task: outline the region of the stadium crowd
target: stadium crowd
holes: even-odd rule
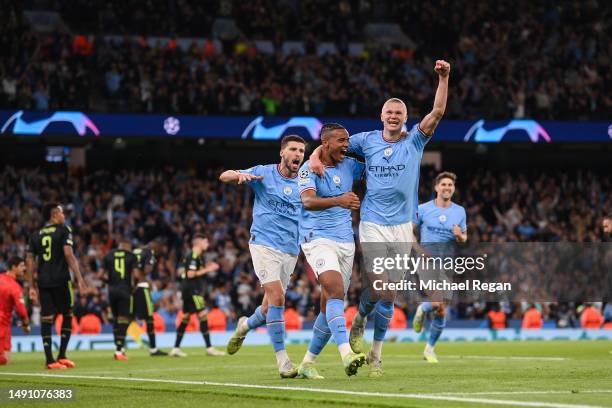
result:
[[[208,260],[215,260],[221,265],[218,273],[206,275],[208,304],[221,310],[229,320],[251,313],[264,295],[254,276],[248,248],[252,195],[247,187],[220,184],[217,179],[221,169],[210,168],[201,173],[168,167],[158,169],[84,172],[55,169],[13,168],[7,165],[0,174],[0,223],[3,233],[0,239],[0,271],[11,255],[23,255],[28,237],[45,222],[41,215],[41,206],[48,201],[66,202],[66,218],[76,237],[75,250],[84,275],[90,286],[90,293],[78,293],[75,310],[77,318],[90,312],[107,321],[107,295],[99,270],[102,258],[122,236],[129,237],[136,246],[147,245],[155,250],[157,261],[149,277],[153,284],[152,295],[156,310],[172,328],[181,303],[177,293],[177,271],[181,258],[189,248],[189,238],[196,232],[206,233],[212,243],[206,255]],[[463,204],[467,210],[469,240],[482,242],[537,241],[556,242],[560,241],[599,242],[606,239],[600,228],[602,217],[612,209],[610,176],[586,171],[571,171],[506,173],[475,170],[459,177],[455,201]],[[320,293],[314,275],[300,260],[287,292],[288,306],[295,309],[303,319],[312,320],[318,313]],[[449,315],[453,318],[485,318],[492,307],[481,301],[454,304]],[[576,323],[575,306],[543,304],[538,306],[546,318]],[[432,199],[433,169],[425,167],[421,175],[420,202]],[[361,284],[356,263],[353,273],[353,283],[348,296],[349,305],[357,304]],[[530,305],[503,303],[503,310],[509,317],[520,318]],[[408,316],[413,315],[415,305],[400,299],[397,305]]]
[[[435,58],[450,60],[454,71],[445,118],[478,118],[501,119],[531,117],[539,119],[605,119],[612,105],[612,73],[608,68],[612,47],[606,33],[610,31],[610,10],[598,8],[598,1],[533,2],[525,0],[514,3],[479,1],[466,8],[461,2],[389,2],[354,1],[324,2],[314,0],[241,2],[225,0],[199,3],[177,1],[109,2],[78,1],[70,3],[32,0],[24,4],[4,1],[0,27],[0,108],[45,110],[68,109],[103,111],[215,114],[374,116],[382,102],[393,95],[409,102],[410,117],[420,117],[431,108],[435,77],[431,71]],[[165,45],[150,46],[142,37],[157,34],[212,38],[213,17],[231,17],[245,36],[221,39],[221,48],[212,42],[182,50],[174,40]],[[75,33],[35,34],[24,18],[22,7],[58,10]],[[373,20],[398,23],[414,44],[414,48],[362,39],[363,25]],[[255,47],[253,40],[266,39],[277,45],[294,37],[305,41],[305,54],[264,53]],[[333,39],[338,52],[316,57],[316,43]],[[363,41],[366,49],[359,55],[348,55],[347,43],[354,40]],[[112,40],[106,34],[136,34]]]

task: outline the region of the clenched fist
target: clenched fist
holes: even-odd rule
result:
[[[450,64],[447,62],[443,60],[437,60],[435,64],[435,66],[434,70],[438,75],[442,77],[446,77],[449,75],[450,71]]]

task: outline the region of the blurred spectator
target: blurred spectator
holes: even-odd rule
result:
[[[576,317],[572,308],[568,307],[568,305],[564,303],[561,303],[556,315],[556,328],[573,328],[577,327]]]
[[[229,295],[229,283],[220,287],[215,290],[214,300],[214,304],[227,316],[232,316],[233,309],[232,304],[231,298]]]
[[[286,330],[300,330],[302,327],[302,318],[290,302],[286,306],[284,314],[285,324]]]
[[[227,327],[227,316],[218,308],[212,308],[208,314],[208,325],[210,331],[225,331]]]
[[[505,313],[500,310],[499,304],[495,303],[487,315],[488,327],[493,330],[498,330],[507,328],[507,318]]]
[[[87,314],[81,318],[79,322],[79,334],[98,334],[102,332],[102,322],[99,317],[93,314]]]
[[[26,25],[20,5],[3,0],[4,11],[0,20],[0,48],[5,55],[0,60],[0,107],[15,109],[44,109],[46,98],[49,109],[78,108],[82,110],[209,114],[233,114],[375,116],[383,101],[392,95],[406,100],[411,117],[420,117],[431,109],[436,83],[432,62],[443,57],[452,63],[452,79],[446,118],[475,118],[502,119],[532,117],[538,119],[608,119],[612,103],[612,72],[608,68],[612,51],[609,46],[610,12],[600,12],[596,2],[574,2],[567,0],[545,4],[523,0],[514,3],[477,1],[472,7],[442,0],[397,2],[383,1],[364,7],[348,1],[332,2],[297,0],[293,2],[253,1],[213,1],[201,3],[156,0],[133,5],[116,0],[97,4],[84,0],[73,2],[25,2],[34,7],[45,6],[59,11],[75,32],[89,32],[97,37],[64,34],[36,35]],[[346,53],[348,41],[362,40],[363,26],[369,22],[397,23],[415,45],[411,48],[369,41],[362,55],[351,56]],[[213,21],[224,13],[232,18],[245,37],[222,41],[225,49],[217,50],[211,41]],[[284,40],[297,39],[304,41],[305,55],[259,52],[252,41],[265,38],[279,48]],[[182,49],[177,46],[176,36],[207,38],[205,46]],[[316,46],[323,40],[334,41],[338,51],[315,57]],[[169,46],[149,46],[141,36],[162,35],[170,38]],[[103,35],[135,33],[136,37],[110,38]]]
[[[604,319],[600,311],[591,304],[588,304],[583,310],[580,317],[580,323],[582,328],[587,329],[597,329],[601,328],[602,324],[604,323]]]
[[[358,312],[358,308],[354,305],[349,305],[351,306],[346,307],[345,312],[346,327],[350,330],[352,326],[352,321],[355,316]]]
[[[217,176],[223,169],[205,168],[199,174],[170,166],[144,170],[121,169],[81,172],[71,172],[50,168],[13,168],[6,165],[0,172],[0,224],[3,228],[0,244],[0,264],[10,255],[24,255],[26,240],[43,222],[40,208],[44,202],[51,199],[68,204],[65,210],[67,222],[75,232],[75,248],[84,276],[90,287],[90,293],[77,295],[74,314],[79,318],[88,313],[93,313],[106,323],[108,304],[106,290],[98,271],[101,259],[112,247],[115,236],[128,236],[137,247],[148,244],[155,250],[157,262],[150,274],[154,307],[171,331],[182,302],[177,294],[177,264],[187,249],[190,236],[197,231],[205,231],[211,238],[211,250],[206,254],[207,260],[215,260],[222,266],[217,273],[206,277],[206,286],[212,305],[216,303],[228,319],[250,314],[264,295],[254,275],[248,249],[252,196],[248,190],[218,183]],[[465,205],[468,216],[469,241],[497,242],[512,241],[554,241],[599,242],[604,238],[600,220],[610,211],[612,186],[609,174],[586,171],[539,169],[509,172],[475,169],[462,172],[457,184],[456,201]],[[319,312],[320,290],[312,272],[300,259],[286,290],[287,304],[293,304],[297,312],[306,319],[313,319]],[[449,313],[461,319],[484,319],[490,311],[484,301],[450,305]],[[555,308],[553,304],[541,310],[544,318],[556,320],[559,327],[572,327],[573,309],[562,304]],[[420,202],[431,199],[434,170],[426,167],[421,170]],[[352,284],[347,297],[350,306],[356,305],[361,288],[358,261],[354,267]],[[505,301],[499,309],[508,316],[522,317],[521,309]],[[609,303],[603,313],[612,316]],[[110,213],[113,219],[112,228],[106,216]]]
[[[541,312],[537,309],[535,305],[531,305],[524,315],[521,327],[524,329],[541,329],[543,326],[543,320]]]
[[[604,321],[606,323],[611,323],[612,321],[612,302],[611,304],[610,302],[605,305],[603,313]]]
[[[406,315],[403,310],[396,306],[394,309],[394,312],[389,327],[392,329],[406,329],[407,327],[407,323],[408,323]]]

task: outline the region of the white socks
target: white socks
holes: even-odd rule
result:
[[[246,335],[250,329],[248,325],[247,319],[242,322],[243,323],[239,325],[238,330],[240,336],[246,336]]]
[[[283,349],[275,353],[277,361],[277,365],[280,371],[281,370],[290,362],[290,361],[289,357],[285,349]]]
[[[372,356],[373,356],[378,359],[380,359],[382,352],[383,341],[373,341],[371,352]]]
[[[338,346],[339,351],[342,358],[343,360],[350,352],[351,354],[352,350],[348,342]]]
[[[303,363],[314,363],[318,355],[314,354],[309,351],[307,351],[303,359]]]

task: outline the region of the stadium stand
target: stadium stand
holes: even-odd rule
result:
[[[216,258],[221,266],[219,273],[207,278],[210,305],[215,305],[218,299],[226,299],[224,311],[230,321],[253,310],[264,294],[254,280],[247,244],[251,196],[248,190],[219,184],[215,178],[221,169],[210,169],[197,176],[186,171],[169,167],[152,170],[95,171],[87,173],[12,167],[8,166],[0,173],[0,223],[7,231],[0,242],[0,271],[11,254],[23,255],[28,235],[43,222],[39,208],[46,199],[53,199],[70,203],[66,210],[68,221],[75,231],[77,252],[83,272],[92,289],[89,294],[79,294],[75,309],[76,318],[91,312],[106,322],[107,296],[98,270],[102,257],[112,248],[114,236],[109,234],[108,215],[112,214],[114,233],[130,237],[138,245],[149,244],[155,248],[158,261],[150,276],[153,283],[153,301],[167,328],[174,327],[178,307],[176,271],[178,261],[186,250],[189,237],[196,232],[205,231],[212,239],[210,256]],[[609,175],[589,171],[569,170],[553,173],[534,171],[511,173],[479,170],[467,172],[458,180],[457,201],[464,203],[468,214],[468,228],[472,239],[484,242],[520,241],[573,241],[598,242],[604,239],[599,224],[611,205],[609,194],[611,181]],[[301,316],[310,321],[318,312],[319,291],[313,275],[300,261],[286,294]],[[487,305],[460,304],[451,313],[454,318],[486,318]],[[434,169],[423,168],[421,179],[421,202],[431,199]],[[563,312],[545,304],[543,311],[546,318],[554,319]],[[505,311],[509,317],[521,318],[522,305],[513,305]],[[355,284],[349,293],[349,304],[356,304],[359,279],[354,279]],[[408,317],[414,312],[409,305],[402,305]]]
[[[16,4],[6,1],[0,28],[1,47],[0,70],[0,107],[43,110],[52,109],[135,112],[172,112],[225,115],[255,113],[267,115],[300,114],[348,116],[371,116],[390,95],[408,100],[410,117],[419,117],[429,110],[433,92],[431,62],[441,55],[453,63],[453,83],[445,118],[485,118],[494,119],[534,117],[541,119],[605,119],[612,106],[612,74],[607,66],[612,53],[605,33],[610,31],[610,11],[599,12],[595,2],[561,2],[549,3],[521,1],[511,7],[507,3],[479,1],[468,9],[457,2],[378,2],[373,14],[370,2],[267,1],[245,2],[226,1],[197,3],[167,1],[139,2],[134,6],[118,1],[98,3],[84,0],[76,2],[32,1]],[[378,20],[395,22],[410,40],[411,47],[360,38],[363,26]],[[72,30],[34,33],[23,13],[28,8],[57,11]],[[241,34],[237,37],[217,39],[211,29],[211,19],[233,21]],[[184,49],[174,37],[149,41],[147,36],[170,32],[179,36],[188,33],[210,40],[200,45],[190,39]],[[284,41],[295,37],[310,38],[294,52],[282,53]],[[349,41],[362,41],[359,54],[345,52]],[[274,47],[258,47],[254,40],[265,37]],[[334,39],[338,44],[322,49],[320,41]],[[316,59],[317,49],[330,51]],[[287,38],[277,38],[276,33],[286,32]],[[478,38],[485,42],[476,48]]]

